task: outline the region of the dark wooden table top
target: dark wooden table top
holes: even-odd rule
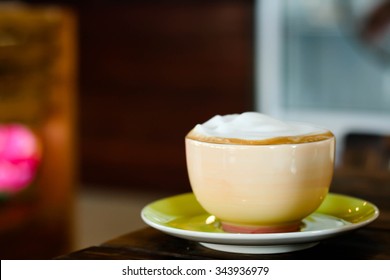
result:
[[[148,227],[135,232],[128,233],[108,241],[98,246],[91,247],[58,257],[58,259],[310,259],[314,260],[327,259],[390,259],[390,183],[389,176],[366,176],[362,174],[355,174],[341,173],[334,177],[331,191],[346,194],[367,200],[375,204],[380,209],[380,215],[375,221],[366,226],[339,236],[324,240],[314,247],[300,251],[278,254],[242,254],[221,252],[206,248],[196,242],[170,236],[152,228]]]

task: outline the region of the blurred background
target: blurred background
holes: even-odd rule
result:
[[[253,106],[253,45],[253,1],[114,1],[88,0],[84,1],[47,1],[1,2],[0,9],[0,118],[2,124],[21,123],[35,133],[42,146],[37,179],[20,191],[5,195],[0,205],[0,257],[5,258],[50,258],[85,246],[94,245],[144,225],[139,218],[141,207],[157,198],[190,191],[186,171],[184,151],[184,137],[194,125],[215,115],[251,110]]]
[[[281,0],[155,1],[105,0],[59,1],[0,1],[0,258],[46,259],[99,243],[144,226],[139,216],[142,207],[157,198],[190,191],[185,165],[184,136],[194,125],[216,115],[258,110],[280,118],[309,121],[323,125],[334,131],[338,140],[337,174],[354,173],[390,178],[390,89],[385,32],[373,41],[359,35],[367,18],[378,6],[364,4],[371,1],[297,1]]]

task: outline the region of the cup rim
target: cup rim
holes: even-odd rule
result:
[[[232,146],[255,146],[262,147],[294,145],[304,145],[311,144],[328,141],[335,141],[336,139],[335,135],[332,132],[328,131],[326,133],[320,134],[293,137],[276,137],[272,139],[260,140],[249,140],[234,138],[226,138],[216,137],[200,136],[198,135],[194,136],[189,133],[184,137],[187,142],[187,140],[205,144],[221,145]]]

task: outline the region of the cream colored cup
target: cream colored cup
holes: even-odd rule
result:
[[[257,143],[248,144],[244,141],[232,144],[219,143],[208,139],[197,139],[190,133],[185,138],[187,167],[191,186],[195,196],[206,211],[220,219],[224,230],[228,232],[253,233],[287,232],[298,230],[303,219],[315,211],[321,204],[328,192],[332,178],[334,166],[335,137],[330,133],[325,137],[305,139],[298,143],[284,143],[283,138],[276,144],[265,143],[261,144]]]

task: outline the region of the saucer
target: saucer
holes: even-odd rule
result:
[[[141,216],[144,222],[150,226],[167,234],[177,237],[198,242],[205,247],[216,250],[235,253],[258,254],[268,254],[290,252],[309,248],[316,245],[322,240],[348,232],[367,225],[378,217],[379,211],[375,205],[367,201],[354,197],[332,193],[328,194],[322,204],[317,210],[302,221],[302,225],[297,232],[277,233],[248,234],[234,233],[226,233],[221,228],[220,221],[214,216],[207,213],[197,201],[192,192],[161,199],[146,205],[141,212]]]

